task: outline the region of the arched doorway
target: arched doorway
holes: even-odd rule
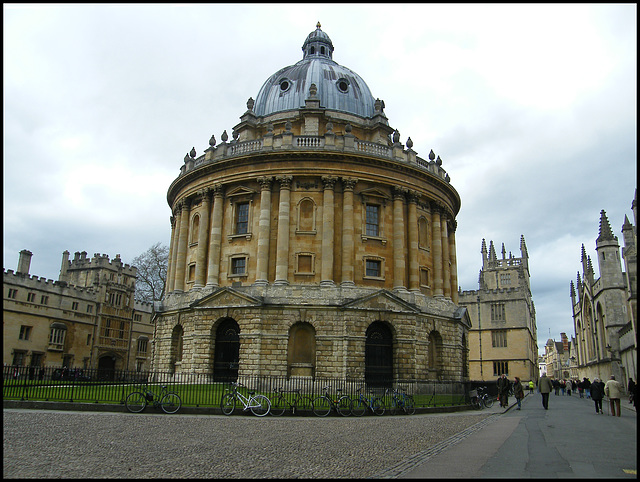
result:
[[[312,325],[308,323],[300,322],[292,326],[289,333],[288,350],[288,376],[302,376],[313,377],[314,373],[316,352],[315,341],[315,330]]]
[[[116,356],[109,354],[103,356],[99,358],[98,363],[98,372],[97,376],[99,380],[107,380],[111,381],[114,380],[115,374]]]
[[[216,331],[214,355],[213,380],[218,381],[227,382],[236,381],[238,377],[239,359],[239,334],[240,332],[238,324],[232,319],[226,319],[220,323]]]
[[[388,326],[381,322],[377,321],[369,326],[366,332],[365,353],[365,381],[368,386],[385,387],[391,387],[393,379],[393,338],[392,333]]]

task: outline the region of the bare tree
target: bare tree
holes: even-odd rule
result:
[[[163,299],[167,273],[169,247],[156,243],[143,253],[133,259],[132,263],[137,269],[136,292],[135,296],[136,300],[150,302],[159,301]]]

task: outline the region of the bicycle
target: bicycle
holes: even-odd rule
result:
[[[231,415],[234,411],[236,407],[236,403],[239,402],[244,406],[243,411],[246,411],[250,409],[253,414],[259,417],[263,417],[269,413],[271,406],[270,399],[263,395],[255,395],[255,391],[248,391],[248,397],[238,391],[238,387],[247,387],[241,383],[231,382],[233,387],[233,391],[224,395],[221,400],[221,410],[226,415]]]
[[[159,406],[166,414],[172,414],[177,412],[181,408],[182,402],[179,396],[173,392],[169,392],[167,386],[162,386],[159,394],[155,393],[148,388],[144,388],[144,393],[141,391],[135,391],[129,394],[125,401],[125,405],[128,410],[133,413],[139,413],[143,411],[150,402],[156,410]]]
[[[363,416],[368,408],[373,413],[377,415],[383,415],[385,412],[385,405],[383,400],[379,397],[374,396],[368,397],[361,393],[364,387],[363,385],[356,391],[360,396],[352,401],[351,413],[355,416]]]
[[[310,396],[304,396],[300,394],[300,389],[296,389],[286,392],[282,387],[278,389],[274,389],[275,394],[276,394],[271,403],[271,407],[270,414],[274,416],[282,416],[287,408],[291,410],[292,414],[296,414],[298,412],[299,408],[306,411],[312,410],[313,402]],[[286,393],[295,395],[289,397],[285,396]]]
[[[336,395],[337,399],[333,399],[336,397],[331,397],[328,392],[330,385],[323,388],[325,394],[314,399],[312,403],[312,408],[315,415],[321,417],[328,416],[332,409],[343,416],[349,416],[351,413],[352,400],[349,396],[345,395],[340,396]],[[341,389],[336,389],[337,392],[341,392]]]
[[[392,394],[392,398],[391,403],[390,412],[393,416],[402,410],[406,415],[412,415],[416,412],[415,402],[412,395],[406,394],[405,390],[401,389],[393,389]],[[389,392],[389,388],[385,392],[385,394]]]
[[[494,400],[486,391],[486,387],[479,387],[475,390],[470,390],[469,394],[471,398],[471,405],[476,409],[482,409],[483,407],[490,408],[493,406]]]

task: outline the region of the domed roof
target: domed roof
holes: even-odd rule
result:
[[[265,116],[278,112],[305,107],[305,99],[310,98],[309,89],[312,83],[317,87],[317,96],[320,100],[320,107],[354,114],[365,118],[373,117],[375,101],[366,83],[357,73],[333,61],[332,56],[334,48],[329,36],[321,30],[319,21],[316,30],[308,35],[302,47],[303,59],[295,64],[279,70],[264,83],[257,96],[253,109],[256,116]]]

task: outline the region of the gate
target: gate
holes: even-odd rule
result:
[[[376,321],[369,326],[366,333],[365,356],[365,382],[368,386],[377,387],[391,387],[393,378],[393,339],[391,330],[382,322]]]
[[[238,379],[239,357],[239,328],[237,323],[231,319],[227,319],[221,323],[216,332],[213,378],[215,381],[226,382],[234,382]]]

